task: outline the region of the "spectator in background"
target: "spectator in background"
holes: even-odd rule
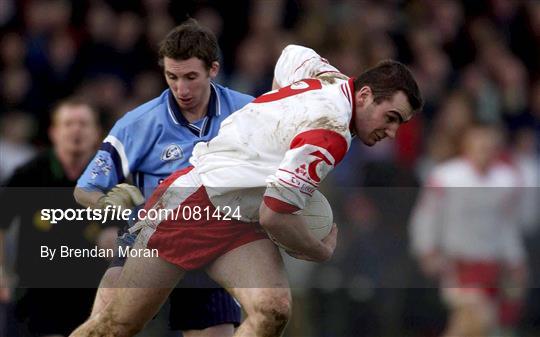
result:
[[[540,203],[540,156],[536,149],[537,142],[535,136],[534,130],[530,127],[524,127],[516,131],[510,154],[510,159],[519,171],[522,178],[522,210],[524,217],[524,229],[529,233],[533,232],[538,230],[540,225],[540,210],[538,206]]]
[[[417,174],[423,182],[435,164],[439,164],[458,155],[460,151],[461,140],[464,132],[471,124],[475,117],[474,112],[474,106],[473,102],[467,93],[459,91],[448,94],[445,100],[441,102],[439,110],[438,109],[425,145],[424,155],[418,163],[417,168]]]
[[[520,219],[519,196],[520,177],[515,169],[500,161],[502,138],[500,129],[489,125],[473,125],[462,135],[462,156],[438,165],[433,169],[411,219],[410,230],[412,250],[426,276],[438,278],[442,290],[442,294],[450,310],[450,315],[445,336],[489,336],[504,323],[511,326],[517,323],[517,297],[524,288],[527,271]],[[519,294],[512,294],[514,302],[508,304],[507,294],[515,291]]]
[[[8,190],[2,196],[2,204],[7,205],[0,215],[0,247],[4,247],[2,234],[16,216],[21,218],[17,243],[17,258],[15,266],[17,281],[18,293],[24,293],[16,301],[16,313],[21,336],[57,336],[66,335],[86,318],[91,308],[94,292],[93,288],[77,289],[59,289],[58,287],[84,287],[83,283],[97,285],[98,278],[96,274],[104,269],[103,261],[88,259],[81,263],[79,259],[62,258],[50,261],[41,257],[41,245],[53,248],[66,244],[73,248],[89,248],[94,247],[100,228],[97,224],[84,221],[61,221],[55,224],[45,220],[39,220],[39,210],[49,207],[66,209],[77,205],[71,200],[71,190],[96,149],[100,134],[97,114],[89,105],[78,99],[67,99],[60,102],[51,115],[52,122],[49,133],[53,147],[18,169],[7,183]],[[0,275],[0,283],[4,288],[9,280],[15,280],[2,271]],[[71,187],[62,191],[50,187]],[[0,261],[0,270],[3,271],[4,261]],[[8,299],[5,294],[0,300]],[[22,288],[28,288],[25,293]]]
[[[21,112],[12,112],[3,116],[0,120],[0,158],[3,158],[0,162],[0,185],[6,181],[17,167],[25,163],[35,155],[35,149],[29,142],[32,136],[35,122],[28,114]]]
[[[241,91],[250,93],[257,96],[269,91],[272,80],[272,69],[270,65],[270,58],[266,49],[266,43],[255,37],[244,39],[238,50],[237,61],[237,70],[230,80],[231,86],[237,88]]]

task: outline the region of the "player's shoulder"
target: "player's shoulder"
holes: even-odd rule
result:
[[[161,95],[149,101],[138,106],[132,110],[126,113],[116,122],[115,127],[117,129],[122,129],[129,128],[134,125],[146,124],[151,125],[157,119],[161,118],[167,114],[167,105],[168,89],[163,91]]]
[[[462,158],[454,158],[443,161],[439,164],[435,166],[435,170],[441,172],[445,172],[449,171],[465,169],[468,165],[467,166],[467,161]]]
[[[219,84],[212,82],[212,86],[213,86],[220,97],[225,100],[230,104],[235,107],[241,107],[252,101],[254,97],[250,95],[242,93]]]
[[[294,44],[289,44],[284,47],[282,51],[282,55],[291,56],[308,56],[306,55],[312,56],[316,55],[316,52],[311,48],[305,46]]]
[[[519,169],[512,163],[507,161],[501,160],[497,160],[493,165],[492,170],[494,177],[498,181],[502,184],[506,185],[515,186],[519,185],[521,182],[521,177]]]
[[[354,108],[354,89],[349,85],[348,81],[338,78],[330,82],[320,78],[308,79],[311,81],[318,81],[321,86],[321,90],[314,90],[312,95],[305,95],[305,102],[310,108],[310,114],[314,115],[321,114],[324,116],[328,116],[334,119],[342,119],[348,123],[352,116],[352,112]]]
[[[470,165],[468,165],[467,161],[461,158],[453,158],[436,165],[433,169],[431,173],[431,179],[429,180],[437,181],[437,183],[445,185],[445,184],[456,180],[456,178],[463,177],[470,169]]]

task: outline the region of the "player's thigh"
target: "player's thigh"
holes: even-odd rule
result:
[[[246,244],[229,251],[218,258],[207,267],[207,273],[222,286],[226,288],[249,288],[288,287],[288,283],[283,261],[278,249],[275,244],[268,239],[261,239]]]
[[[122,266],[116,266],[107,269],[102,278],[98,289],[95,296],[94,303],[92,309],[91,316],[93,316],[97,313],[102,310],[115,294],[117,287],[117,283],[120,276],[122,270]]]
[[[116,294],[111,304],[106,307],[115,313],[120,321],[128,320],[141,320],[146,321],[152,318],[157,312],[166,299],[169,294],[185,273],[182,269],[156,256],[144,256],[140,255],[135,257],[130,256],[122,270],[117,286]],[[140,243],[136,243],[133,249],[141,249]]]
[[[290,290],[282,258],[276,246],[268,239],[254,241],[239,247],[224,254],[211,264],[207,270],[210,276],[223,286],[228,289],[248,313],[254,310],[253,306],[258,304],[262,301],[273,298],[277,300],[282,299],[290,302]]]

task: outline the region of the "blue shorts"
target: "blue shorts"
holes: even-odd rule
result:
[[[204,271],[194,271],[186,274],[184,278],[172,292],[169,298],[170,304],[169,326],[171,330],[201,330],[210,327],[222,324],[232,324],[236,327],[241,323],[241,311],[238,302],[224,289],[211,279],[208,276]],[[119,236],[117,240],[117,246],[133,246],[137,235],[129,233],[126,226],[119,231]],[[109,267],[122,266],[126,263],[126,258],[121,258],[115,257]]]
[[[175,288],[169,297],[170,303],[169,326],[171,330],[201,330],[213,326],[224,324],[233,324],[236,328],[240,323],[241,313],[239,304],[233,299],[225,289],[221,288],[199,288],[195,289],[185,288]]]

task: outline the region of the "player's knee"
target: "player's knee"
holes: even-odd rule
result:
[[[458,325],[462,327],[463,332],[467,335],[476,336],[487,336],[494,324],[494,317],[492,308],[487,303],[471,303],[457,309]]]
[[[101,313],[96,316],[99,321],[98,325],[102,331],[109,333],[102,336],[129,337],[133,336],[142,331],[145,325],[145,321],[135,319],[126,321],[124,322],[120,320],[114,315],[114,311],[108,307]],[[101,336],[100,334],[96,334],[96,336]]]
[[[290,295],[287,291],[279,294],[274,294],[271,296],[266,297],[261,301],[258,304],[255,308],[260,317],[260,324],[266,331],[281,331],[285,326],[290,318],[292,309],[292,300]]]
[[[114,267],[112,267],[107,269],[101,280],[100,284],[100,288],[114,288],[116,286],[122,271],[122,267],[118,266]]]

